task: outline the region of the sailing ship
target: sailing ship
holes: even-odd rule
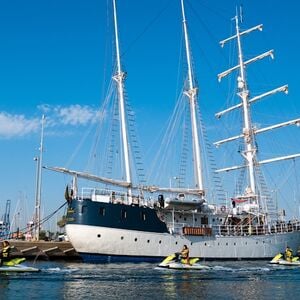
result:
[[[153,185],[136,185],[132,182],[131,163],[124,100],[124,73],[121,68],[116,4],[116,0],[113,0],[113,13],[115,37],[117,70],[113,78],[117,84],[125,171],[125,180],[117,180],[59,167],[47,167],[48,169],[74,176],[72,187],[67,187],[65,195],[68,202],[66,232],[71,242],[84,261],[102,261],[106,262],[121,261],[158,261],[180,249],[185,245],[189,246],[191,256],[209,259],[268,259],[273,257],[288,245],[295,250],[300,244],[300,224],[298,220],[285,221],[279,218],[277,211],[270,213],[268,200],[258,189],[255,173],[260,165],[269,161],[258,161],[256,157],[255,140],[256,135],[269,129],[300,123],[300,119],[295,120],[263,129],[254,129],[251,120],[250,108],[252,103],[264,97],[287,89],[287,85],[254,98],[250,99],[245,73],[245,68],[248,64],[273,54],[272,50],[248,61],[243,61],[241,38],[255,30],[261,30],[262,25],[241,32],[239,26],[239,17],[235,16],[236,34],[220,43],[222,45],[235,39],[238,43],[238,65],[220,74],[219,79],[234,71],[238,71],[238,95],[241,100],[239,104],[217,114],[218,117],[234,109],[241,109],[244,117],[242,133],[238,136],[217,142],[217,145],[236,139],[244,139],[245,148],[242,152],[246,164],[222,170],[245,168],[248,172],[249,184],[242,195],[237,195],[229,206],[211,204],[204,183],[198,124],[198,92],[193,75],[190,44],[184,4],[184,0],[181,0],[181,7],[187,67],[187,88],[184,93],[189,104],[192,136],[194,175],[195,180],[193,188],[170,187],[164,188]],[[79,178],[86,179],[106,184],[104,189],[83,188],[80,192],[76,184]],[[299,154],[276,159],[299,158]],[[147,193],[152,193],[151,201],[146,197]],[[153,194],[158,196],[153,202]],[[108,188],[109,184],[115,188]]]

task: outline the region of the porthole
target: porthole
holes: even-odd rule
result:
[[[160,239],[159,244],[161,244],[161,240]]]
[[[147,243],[150,243],[150,240],[147,240]]]
[[[228,246],[228,243],[226,243],[226,246]]]
[[[121,240],[125,239],[123,238],[125,237],[121,236]]]
[[[219,241],[218,243],[218,247],[220,245]]]
[[[177,245],[178,243],[176,240],[175,244]]]
[[[185,216],[184,221],[186,221],[186,217]]]
[[[190,245],[192,246],[193,244],[191,241]]]
[[[195,218],[195,222],[197,222],[197,218]]]
[[[135,238],[134,241],[137,242],[137,238]]]
[[[206,246],[207,246],[207,243],[203,244]]]
[[[247,245],[247,242],[245,242],[245,245]]]
[[[255,243],[258,244],[258,242]]]
[[[101,234],[98,234],[97,237],[100,238],[101,236]]]
[[[236,246],[236,243],[234,243],[234,246]]]

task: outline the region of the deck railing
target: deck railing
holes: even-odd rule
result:
[[[170,232],[174,234],[183,234],[187,232],[197,232],[200,234],[193,234],[196,235],[200,235],[207,236],[211,235],[226,236],[237,236],[258,235],[262,235],[278,233],[285,233],[289,232],[300,231],[300,221],[298,220],[287,222],[278,222],[277,224],[269,225],[215,225],[211,226],[207,225],[197,226],[193,227],[186,223],[167,223],[169,229],[170,227]],[[204,229],[196,231],[192,230],[188,231],[184,228],[193,228]]]

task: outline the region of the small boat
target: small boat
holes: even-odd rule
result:
[[[285,259],[283,254],[282,253],[278,253],[270,262],[271,264],[275,264],[291,266],[300,266],[300,262],[299,257],[293,257],[291,261],[289,261]]]
[[[0,267],[0,273],[5,272],[5,273],[10,272],[39,272],[40,270],[40,269],[28,266],[22,264],[25,260],[25,258],[15,258],[8,261],[2,263],[4,264]]]
[[[178,253],[175,253],[165,258],[165,259],[157,266],[161,268],[174,269],[187,269],[198,270],[209,269],[209,267],[198,263],[199,259],[200,258],[191,258],[188,264],[185,259],[181,259]]]

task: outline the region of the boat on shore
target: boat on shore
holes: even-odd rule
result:
[[[86,261],[100,262],[127,261],[159,261],[171,253],[175,253],[184,245],[188,245],[192,256],[207,259],[235,260],[248,259],[271,259],[288,244],[295,252],[300,243],[300,221],[295,219],[286,222],[274,207],[271,197],[262,188],[259,182],[260,166],[272,161],[298,158],[300,154],[291,155],[270,160],[258,161],[257,156],[255,136],[268,130],[300,123],[300,118],[280,124],[256,130],[251,122],[251,104],[274,93],[287,91],[287,85],[250,99],[245,73],[246,65],[272,55],[272,50],[246,61],[243,60],[242,37],[255,30],[262,30],[262,24],[244,31],[240,31],[238,14],[234,19],[236,27],[235,35],[222,41],[221,45],[236,40],[238,47],[238,65],[218,75],[220,79],[237,70],[238,91],[237,93],[240,103],[217,114],[219,118],[224,114],[240,108],[243,115],[243,123],[240,135],[215,143],[219,145],[240,138],[243,142],[242,156],[244,165],[223,169],[219,171],[245,170],[247,174],[247,181],[242,192],[232,198],[231,205],[214,204],[209,197],[205,186],[199,136],[199,110],[197,98],[198,91],[192,69],[190,44],[183,0],[181,0],[181,8],[187,67],[187,87],[184,92],[189,108],[191,124],[192,147],[194,172],[194,182],[189,184],[189,188],[164,188],[156,185],[134,184],[130,165],[133,161],[129,147],[124,98],[124,85],[125,75],[121,68],[116,7],[116,1],[113,0],[117,66],[117,70],[113,78],[117,85],[119,113],[125,175],[119,175],[126,180],[108,178],[60,167],[47,167],[48,169],[73,176],[72,187],[67,187],[65,195],[68,205],[66,231],[70,241],[79,255]],[[77,183],[80,178],[104,184],[104,188],[83,188],[80,192]]]

